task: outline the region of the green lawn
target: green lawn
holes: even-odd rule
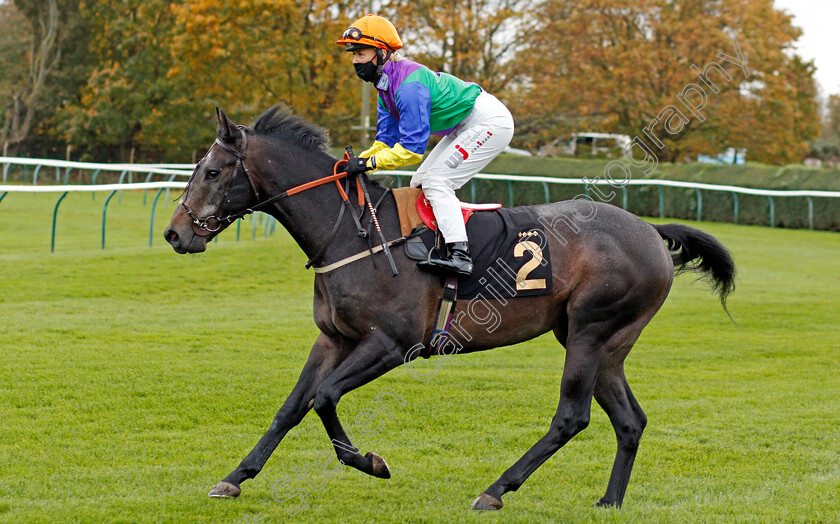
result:
[[[209,499],[206,494],[256,443],[298,376],[317,331],[311,319],[312,275],[303,269],[305,258],[282,229],[264,237],[265,224],[243,223],[239,243],[229,231],[203,255],[180,256],[164,245],[161,232],[174,207],[159,201],[153,243],[149,248],[149,207],[143,207],[142,194],[126,193],[108,207],[107,250],[100,250],[103,194],[69,194],[59,209],[55,254],[49,252],[52,211],[58,195],[9,194],[0,204],[0,502],[1,522],[228,522],[296,520],[318,522],[838,522],[840,511],[840,234],[701,223],[698,227],[717,236],[733,251],[739,270],[738,286],[729,303],[735,326],[706,288],[689,274],[678,278],[666,304],[643,335],[626,363],[628,379],[650,419],[622,510],[592,508],[605,490],[615,448],[614,434],[604,413],[595,404],[591,425],[546,463],[494,514],[470,512],[469,503],[544,434],[556,407],[564,352],[551,335],[509,348],[447,360],[433,381],[419,382],[400,369],[342,399],[338,410],[348,428],[386,386],[406,401],[403,407],[391,401],[392,419],[383,415],[380,433],[358,438],[362,450],[374,450],[388,461],[394,477],[383,481],[346,468],[330,479],[316,472],[314,463],[331,446],[314,412],[286,437],[259,477],[243,484],[243,496],[234,500]],[[435,359],[417,365],[431,369]]]

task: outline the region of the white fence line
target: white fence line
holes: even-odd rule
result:
[[[138,173],[189,176],[193,172],[194,164],[125,164],[91,163],[57,160],[8,157],[0,157],[0,164],[4,164],[4,185],[6,181],[6,166],[19,165],[65,168],[80,170]],[[732,192],[751,195],[783,197],[787,196],[840,197],[840,191],[804,190],[775,190],[713,184],[657,179],[629,179],[623,184],[612,184],[616,188],[627,185],[678,187],[682,188]],[[562,184],[611,185],[607,180],[585,180],[581,178],[558,178],[550,177],[479,173],[473,178],[480,179],[516,182],[528,182],[548,184]],[[412,176],[415,172],[405,170],[377,171],[376,175]],[[92,186],[85,186],[88,190],[92,190]]]
[[[59,192],[82,191],[107,191],[140,189],[183,188],[186,183],[173,181],[177,176],[189,176],[193,172],[194,164],[116,164],[76,162],[59,160],[0,157],[0,162],[3,166],[3,183],[0,187],[0,193],[4,197],[6,192]],[[697,205],[697,221],[701,220],[703,203],[701,190],[731,193],[733,197],[733,222],[738,223],[739,207],[738,194],[768,197],[769,202],[770,228],[775,226],[775,208],[774,197],[803,197],[807,199],[809,228],[813,230],[814,218],[813,198],[840,198],[840,191],[802,190],[776,190],[658,179],[628,179],[620,184],[599,179],[565,178],[479,173],[473,179],[507,182],[510,204],[514,202],[513,183],[540,183],[544,189],[546,202],[550,201],[548,184],[583,185],[585,195],[593,186],[608,186],[622,191],[622,208],[628,208],[627,186],[656,186],[659,191],[659,215],[664,218],[664,202],[663,187],[694,189]],[[10,165],[36,166],[31,186],[7,185],[7,175]],[[60,181],[60,169],[65,168],[65,185],[37,186],[38,171],[44,167],[56,168],[56,182]],[[72,169],[94,171],[92,185],[66,185],[68,174]],[[121,172],[119,184],[96,184],[96,177],[100,171]],[[378,172],[374,175],[405,177],[413,177],[414,171],[394,170]],[[131,180],[130,173],[146,173],[146,183],[122,183],[126,176]],[[169,175],[169,182],[150,182],[152,174]],[[470,185],[472,200],[475,200],[475,185]],[[610,190],[609,198],[604,200],[610,201],[615,197],[615,192]],[[603,199],[604,195],[599,189],[595,189]]]
[[[67,192],[115,191],[123,191],[157,189],[182,189],[186,187],[186,182],[151,182],[149,183],[100,184],[94,185],[55,185],[41,186],[19,185],[0,185],[0,193],[9,192],[45,193],[50,192],[60,193]]]

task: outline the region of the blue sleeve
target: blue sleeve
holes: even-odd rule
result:
[[[378,104],[377,131],[375,140],[386,144],[392,148],[399,140],[399,129],[397,119],[391,115],[380,98],[378,98]]]
[[[403,83],[396,92],[395,101],[400,114],[399,123],[399,143],[406,149],[420,155],[424,155],[430,136],[431,99],[429,87],[417,81]]]

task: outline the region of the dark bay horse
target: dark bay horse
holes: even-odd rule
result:
[[[501,509],[503,494],[517,490],[536,469],[589,423],[592,396],[609,416],[619,444],[606,492],[597,504],[621,506],[646,419],[625,378],[623,362],[643,330],[667,298],[676,271],[695,270],[707,278],[723,304],[734,288],[735,267],[729,252],[713,237],[693,228],[676,224],[652,225],[614,206],[581,199],[530,207],[546,226],[553,279],[549,295],[510,298],[505,308],[496,300],[496,309],[503,312],[489,330],[486,317],[467,315],[459,316],[459,330],[471,335],[460,351],[471,352],[519,343],[551,331],[566,350],[559,405],[546,434],[476,499],[473,509]],[[242,481],[255,477],[283,438],[313,407],[321,420],[341,462],[375,477],[390,478],[386,461],[372,452],[362,455],[346,435],[335,409],[342,396],[418,356],[412,349],[430,340],[442,288],[440,277],[420,271],[400,247],[392,249],[399,276],[393,277],[383,252],[361,260],[314,274],[314,319],[320,332],[296,385],[275,416],[269,429],[239,465],[210,491],[211,497],[237,497]],[[327,133],[279,105],[264,113],[251,128],[235,125],[218,109],[218,139],[197,166],[164,236],[177,253],[201,253],[213,237],[240,216],[258,207],[281,222],[308,257],[320,268],[368,250],[368,242],[357,237],[357,224],[337,212],[345,205],[332,178],[337,159],[327,153]],[[394,197],[383,198],[377,215],[385,237],[390,240],[401,236]],[[371,200],[377,201],[386,189],[370,186]],[[459,300],[458,310],[469,311],[472,302]],[[353,183],[348,185],[351,201],[356,201]]]

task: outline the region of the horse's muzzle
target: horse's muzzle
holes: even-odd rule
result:
[[[204,252],[206,249],[206,238],[195,234],[190,227],[185,232],[179,233],[175,228],[170,225],[164,232],[164,238],[173,248],[178,254],[195,253]]]

